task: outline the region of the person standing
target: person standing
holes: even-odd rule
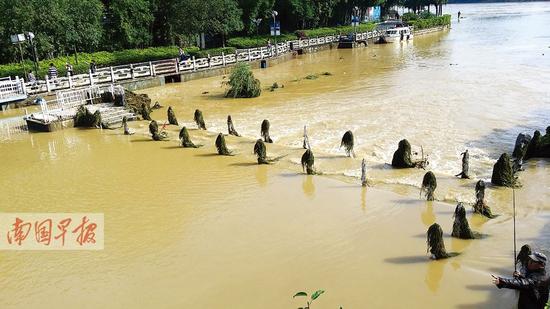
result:
[[[32,84],[30,85],[35,85],[36,83],[36,78],[32,70],[28,73],[28,82]]]
[[[53,63],[50,63],[50,65],[48,71],[48,78],[51,80],[56,80],[58,75],[58,73],[57,69]]]
[[[68,76],[73,76],[73,66],[68,62],[67,61],[65,67],[67,75]]]
[[[97,70],[97,68],[95,60],[92,60],[90,64],[90,72],[93,74],[95,74]]]
[[[461,16],[461,12],[459,10],[457,16],[458,14],[458,21],[460,21]]]
[[[179,48],[179,56],[180,62],[186,61],[185,60],[185,55],[184,51],[180,46]]]
[[[499,288],[505,288],[519,290],[518,309],[543,309],[548,300],[549,295],[548,286],[548,279],[546,275],[545,266],[548,258],[543,254],[539,252],[534,252],[528,256],[527,267],[524,273],[515,271],[512,278],[497,277],[492,275],[494,284]]]

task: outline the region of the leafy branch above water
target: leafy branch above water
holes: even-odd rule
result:
[[[317,290],[311,295],[310,299],[306,301],[306,306],[302,307],[297,308],[299,309],[310,309],[313,302],[315,300],[325,292],[324,290]],[[305,292],[297,292],[293,297],[293,298],[300,297],[306,297],[307,299],[308,294]]]

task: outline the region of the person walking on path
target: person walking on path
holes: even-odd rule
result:
[[[505,288],[519,290],[518,309],[544,309],[549,297],[548,284],[548,279],[545,268],[547,260],[547,257],[543,254],[539,252],[534,252],[528,256],[527,267],[525,273],[522,273],[515,271],[512,278],[497,277],[492,275],[494,284],[499,288]]]

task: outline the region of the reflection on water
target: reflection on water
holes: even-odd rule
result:
[[[256,171],[255,175],[258,182],[260,186],[264,187],[267,185],[268,181],[268,169],[266,165],[259,165],[256,167]]]
[[[435,222],[436,218],[433,207],[433,202],[429,201],[427,201],[423,211],[421,213],[421,220],[423,224],[427,227],[431,226]]]
[[[367,189],[366,187],[362,187],[361,192],[361,208],[364,212],[366,209],[366,199]]]
[[[314,180],[313,182],[314,176],[312,175],[304,175],[303,178],[302,187],[304,194],[311,198],[313,198],[315,194],[315,189]]]
[[[443,276],[445,265],[448,261],[448,259],[444,259],[442,260],[435,260],[427,262],[427,269],[425,277],[425,283],[429,290],[434,293],[438,291]]]

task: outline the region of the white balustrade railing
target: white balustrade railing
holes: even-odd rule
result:
[[[10,78],[0,81],[0,100],[7,100],[11,98],[25,96],[26,98],[25,87],[24,82],[17,77],[13,80]]]
[[[238,50],[234,53],[230,54],[225,54],[203,58],[193,58],[183,61],[176,59],[171,59],[101,68],[94,73],[82,74],[66,77],[62,77],[51,80],[47,78],[43,81],[21,83],[26,94],[34,94],[86,86],[91,86],[99,84],[114,83],[125,80],[194,71],[224,66],[238,62],[251,61],[274,57],[290,52],[293,49],[298,49],[331,43],[339,40],[339,35],[331,35],[329,36],[304,39],[282,42],[272,46]],[[365,40],[379,36],[381,33],[375,30],[370,32],[356,33],[356,40]],[[4,82],[0,78],[0,83]],[[2,94],[0,90],[0,99]]]

